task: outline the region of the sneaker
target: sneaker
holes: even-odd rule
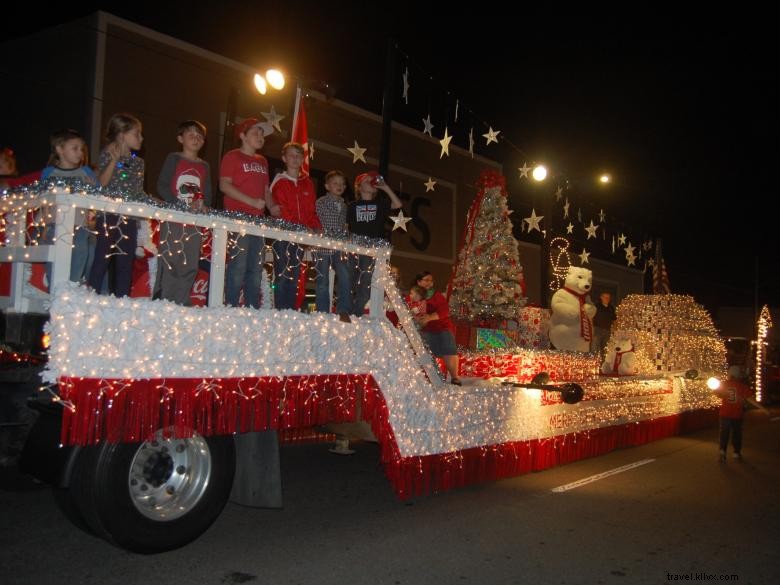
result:
[[[462,386],[462,383],[460,379],[458,378],[452,378],[450,381],[451,384],[454,385],[458,386]]]
[[[348,313],[340,313],[339,316],[340,321],[347,323],[351,323],[351,319]]]

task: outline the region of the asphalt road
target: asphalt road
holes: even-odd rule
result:
[[[360,442],[353,457],[328,454],[328,444],[293,445],[281,449],[285,505],[283,510],[259,510],[229,504],[214,526],[196,542],[172,552],[147,557],[120,550],[70,524],[58,508],[51,488],[35,484],[12,469],[0,470],[0,581],[5,584],[234,584],[386,584],[643,583],[656,584],[687,581],[728,580],[761,585],[780,581],[780,562],[777,546],[780,541],[780,423],[759,412],[749,412],[745,430],[744,461],[718,462],[715,429],[665,440],[541,472],[405,502],[396,500],[379,464],[377,446]],[[644,464],[560,492],[552,489],[648,459]]]

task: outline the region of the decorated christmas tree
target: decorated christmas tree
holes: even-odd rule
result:
[[[484,171],[480,176],[478,184],[478,194],[469,211],[457,263],[453,270],[448,292],[451,311],[454,317],[468,320],[489,318],[502,319],[515,319],[526,302],[523,269],[519,261],[518,243],[512,234],[511,212],[508,208],[505,177],[494,171]]]

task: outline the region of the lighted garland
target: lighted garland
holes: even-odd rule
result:
[[[757,324],[756,355],[755,385],[756,395],[756,400],[760,402],[763,398],[763,370],[766,352],[768,331],[773,325],[770,311],[767,305],[763,305]]]

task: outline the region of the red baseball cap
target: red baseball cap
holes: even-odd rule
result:
[[[370,171],[369,172],[363,173],[359,175],[355,178],[354,187],[355,192],[357,192],[361,183],[368,178],[372,179],[372,184],[375,184],[376,180],[380,175],[377,171]]]
[[[239,124],[235,125],[235,137],[239,138],[241,133],[245,133],[250,129],[254,127],[260,127],[264,137],[270,135],[273,131],[273,125],[269,122],[260,122],[257,118],[251,117],[245,119]]]

